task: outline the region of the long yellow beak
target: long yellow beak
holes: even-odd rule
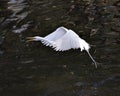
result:
[[[28,37],[26,38],[27,40],[26,41],[28,42],[35,41],[34,38],[35,37]]]

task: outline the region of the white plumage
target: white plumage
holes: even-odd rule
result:
[[[44,45],[49,46],[53,48],[55,49],[53,50],[60,51],[65,51],[71,49],[76,49],[80,48],[82,50],[80,51],[86,50],[88,54],[93,61],[96,67],[97,67],[97,65],[95,61],[92,57],[90,53],[89,52],[90,47],[88,43],[77,35],[74,31],[71,30],[64,27],[60,27],[58,28],[52,33],[44,37],[37,36],[33,37],[27,37],[28,41],[41,41]]]

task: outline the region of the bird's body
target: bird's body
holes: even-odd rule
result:
[[[30,41],[41,41],[44,45],[49,46],[53,48],[57,51],[65,51],[71,49],[76,49],[80,48],[82,50],[80,51],[86,50],[90,57],[92,59],[96,66],[97,67],[95,60],[93,59],[89,52],[90,47],[88,43],[77,35],[74,31],[71,30],[64,27],[60,27],[58,28],[52,33],[44,37],[37,36],[33,37],[29,37],[27,38],[29,42]]]

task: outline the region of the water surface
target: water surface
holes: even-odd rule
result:
[[[119,11],[119,6],[120,2],[118,0],[100,1],[96,0],[94,3],[93,0],[88,1],[74,0],[26,0],[5,0],[0,2],[0,96],[119,96],[120,94],[120,74],[119,68],[120,58],[120,32]],[[97,70],[89,57],[86,52],[80,52],[80,49],[76,50],[71,50],[64,52],[57,52],[48,47],[44,46],[39,42],[32,42],[28,43],[25,38],[31,36],[39,35],[41,36],[45,36],[54,31],[57,27],[64,26],[68,28],[72,29],[80,36],[92,45],[90,51],[92,55],[99,64]]]

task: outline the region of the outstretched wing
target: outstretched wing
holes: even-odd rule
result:
[[[64,35],[64,36],[58,39],[53,43],[55,43],[54,46],[56,51],[65,51],[71,49],[76,49],[81,48],[81,52],[83,50],[89,50],[90,47],[88,43],[84,40],[79,37],[74,31],[70,30]]]
[[[55,41],[55,46],[54,46],[56,51],[64,51],[68,50],[72,48],[75,49],[79,48],[79,41],[76,41],[80,38],[78,36],[68,31],[64,36],[60,38]]]
[[[54,41],[61,38],[63,36],[67,33],[68,29],[67,29],[63,27],[60,27],[55,30],[55,31],[48,35],[44,37],[46,40]]]

